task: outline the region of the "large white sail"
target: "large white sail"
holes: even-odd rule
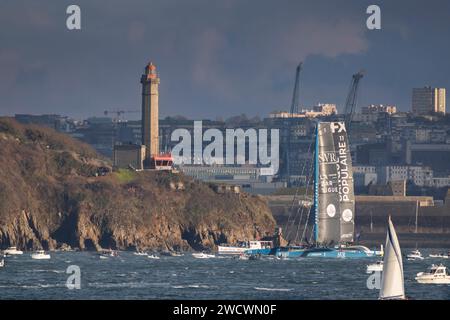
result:
[[[405,299],[404,280],[402,257],[401,251],[396,233],[390,217],[389,216],[386,243],[384,251],[384,263],[381,281],[381,285],[379,297],[381,299]]]

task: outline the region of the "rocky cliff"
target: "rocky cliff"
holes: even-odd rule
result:
[[[0,118],[0,248],[12,245],[29,250],[38,248],[53,249],[68,246],[84,249],[116,248],[120,249],[201,250],[215,247],[218,243],[247,239],[259,238],[272,233],[275,226],[275,222],[265,200],[257,196],[231,193],[215,193],[213,186],[198,182],[179,174],[149,171],[141,172],[123,171],[101,174],[106,166],[110,168],[108,161],[102,159],[89,147],[64,135],[42,127],[21,125],[8,118]]]

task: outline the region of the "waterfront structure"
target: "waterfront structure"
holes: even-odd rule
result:
[[[434,88],[429,86],[422,88],[414,88],[412,95],[412,112],[416,115],[426,115],[432,113],[437,113],[446,114],[446,88]]]
[[[207,181],[220,180],[250,180],[259,181],[264,174],[265,168],[261,168],[250,166],[209,166],[181,165],[179,168],[180,171],[187,175],[199,180]]]

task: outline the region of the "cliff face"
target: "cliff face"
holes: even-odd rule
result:
[[[102,167],[109,167],[108,163],[100,158],[90,147],[52,130],[33,126],[23,126],[10,119],[0,117],[0,248],[15,245],[24,249],[53,249],[68,245],[82,249],[116,248],[121,249],[148,249],[201,250],[214,247],[220,243],[262,237],[273,232],[275,223],[265,200],[257,196],[229,193],[218,194],[208,185],[181,175],[164,172],[140,172],[122,171],[109,173],[104,176],[98,175]]]

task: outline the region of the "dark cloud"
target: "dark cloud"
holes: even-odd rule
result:
[[[301,60],[305,61],[300,97],[306,106],[320,101],[343,104],[352,73],[364,68],[368,73],[363,82],[361,103],[394,103],[405,109],[409,109],[410,91],[413,86],[432,85],[449,87],[448,71],[450,66],[448,37],[450,6],[448,1],[378,1],[382,8],[383,30],[369,32],[365,26],[365,10],[372,1],[337,1],[201,0],[177,1],[172,0],[136,1],[75,1],[82,9],[82,31],[69,31],[65,28],[66,8],[72,1],[4,1],[0,6],[0,108],[1,114],[28,113],[57,113],[80,117],[102,114],[103,110],[115,108],[140,109],[139,78],[145,64],[151,59],[157,65],[161,78],[160,104],[162,116],[180,114],[192,117],[214,117],[243,113],[264,115],[275,109],[288,109],[295,66]]]

